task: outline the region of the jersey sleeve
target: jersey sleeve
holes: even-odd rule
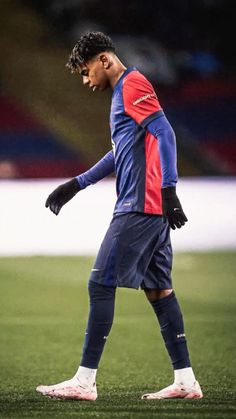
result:
[[[178,180],[177,165],[176,140],[174,131],[166,117],[163,114],[163,116],[154,120],[148,124],[147,129],[157,140],[158,142],[162,172],[162,187],[175,186]]]
[[[153,87],[149,81],[140,73],[138,71],[134,71],[127,76],[124,80],[123,85],[123,95],[124,109],[126,113],[134,119],[137,123],[145,128],[151,121],[162,114],[163,112]]]
[[[79,183],[81,189],[85,189],[89,185],[97,183],[97,182],[110,174],[114,172],[115,168],[114,155],[113,150],[111,150],[100,160],[91,168],[87,171],[77,176],[76,178]]]

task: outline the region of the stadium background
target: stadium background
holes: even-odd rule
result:
[[[201,0],[197,2],[170,0],[161,1],[65,0],[2,0],[0,18],[1,65],[0,70],[0,233],[1,319],[2,324],[1,367],[3,381],[1,387],[1,417],[71,417],[80,414],[84,417],[126,417],[176,417],[177,411],[181,417],[234,417],[235,363],[231,356],[236,340],[233,324],[235,318],[236,222],[236,120],[235,116],[236,100],[235,55],[233,51],[233,1]],[[115,197],[113,177],[83,192],[56,217],[44,208],[44,201],[55,185],[91,166],[110,148],[109,117],[110,92],[100,94],[88,92],[77,77],[70,75],[64,64],[78,36],[85,30],[103,30],[114,39],[119,54],[127,65],[134,65],[144,72],[156,87],[161,102],[176,131],[178,143],[179,192],[190,221],[186,228],[172,234],[175,252],[175,283],[183,307],[191,341],[193,357],[207,396],[197,409],[189,403],[187,412],[181,403],[156,408],[138,403],[139,394],[148,386],[164,385],[171,376],[164,350],[153,331],[155,321],[148,323],[151,315],[141,296],[121,289],[117,303],[116,324],[102,364],[101,399],[97,407],[76,407],[68,402],[65,407],[56,402],[51,409],[50,401],[40,400],[33,389],[41,380],[53,382],[68,377],[76,367],[79,358],[87,312],[86,283],[92,261],[111,216]],[[159,371],[157,382],[150,375],[152,369],[143,353],[144,342],[148,342],[151,353],[158,357]],[[132,356],[132,342],[126,348],[130,351],[126,358],[121,356],[122,347],[128,345],[125,334],[130,336],[140,349]],[[137,364],[144,366],[138,377]],[[106,361],[114,374],[108,375]],[[57,360],[51,354],[59,349]],[[108,384],[109,388],[109,401],[105,398]],[[220,391],[223,379],[224,396]]]

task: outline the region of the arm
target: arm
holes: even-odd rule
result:
[[[163,114],[162,116],[151,121],[147,126],[148,131],[158,140],[158,143],[160,156],[162,172],[162,187],[175,186],[178,180],[177,167],[176,142],[175,135],[173,130],[171,126],[166,117]]]
[[[152,120],[147,126],[148,131],[158,140],[158,142],[162,172],[162,200],[163,212],[167,219],[172,229],[179,228],[184,225],[187,220],[179,200],[176,194],[176,184],[178,179],[177,168],[176,143],[174,131],[164,115]]]
[[[92,184],[96,183],[100,180],[112,173],[114,172],[115,168],[114,158],[114,154],[112,150],[111,150],[100,160],[91,168],[87,171],[76,177],[80,187],[80,189],[83,189]]]
[[[51,211],[56,215],[58,215],[63,205],[64,205],[76,195],[80,190],[85,188],[89,185],[97,182],[113,172],[115,167],[114,160],[114,155],[112,149],[98,162],[90,169],[84,173],[78,176],[59,186],[51,193],[47,199],[45,206],[50,208]]]

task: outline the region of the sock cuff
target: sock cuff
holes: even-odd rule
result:
[[[99,284],[90,280],[88,286],[89,294],[91,302],[92,301],[105,301],[113,300],[115,297],[116,289],[115,287],[105,286],[101,284]]]
[[[156,313],[160,313],[165,310],[167,306],[175,300],[177,301],[176,296],[174,291],[172,291],[168,296],[161,298],[155,301],[152,301],[151,304],[153,307]]]
[[[83,384],[83,385],[92,387],[96,380],[97,369],[88,368],[81,365],[80,365],[75,376],[76,376],[77,380]]]

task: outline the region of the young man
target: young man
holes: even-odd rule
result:
[[[110,38],[99,32],[91,32],[82,36],[75,46],[67,64],[72,73],[76,73],[82,76],[83,84],[94,90],[104,90],[109,87],[113,90],[110,118],[112,149],[96,165],[86,172],[61,185],[49,195],[46,204],[54,214],[58,215],[63,205],[75,196],[77,192],[98,181],[115,171],[116,176],[117,199],[112,220],[98,253],[89,281],[90,310],[81,362],[77,372],[72,379],[54,385],[37,387],[37,392],[56,398],[82,400],[97,400],[96,382],[96,373],[106,340],[112,326],[114,311],[115,292],[117,287],[142,288],[152,306],[160,324],[161,332],[174,369],[174,383],[160,391],[143,395],[141,399],[192,398],[202,398],[202,392],[191,367],[184,330],[182,314],[172,287],[171,275],[172,261],[172,251],[170,239],[170,229],[181,228],[187,220],[176,193],[177,176],[175,135],[160,105],[154,89],[145,77],[134,68],[125,68],[115,53],[115,49]]]

